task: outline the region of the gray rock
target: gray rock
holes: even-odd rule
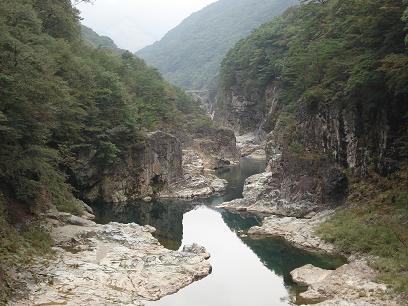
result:
[[[34,275],[42,275],[43,277],[25,281],[30,293],[25,300],[13,300],[9,305],[55,305],[59,304],[70,305],[143,305],[143,300],[156,300],[162,297],[176,292],[180,289],[197,280],[208,275],[211,271],[211,267],[203,254],[173,251],[164,248],[150,233],[154,230],[150,227],[143,227],[136,224],[125,224],[111,223],[111,224],[86,227],[71,225],[56,228],[52,235],[56,241],[60,241],[59,248],[55,248],[56,256],[48,262],[40,260],[31,268]]]
[[[272,172],[267,172],[263,173],[257,174],[246,179],[243,192],[243,199],[237,199],[230,202],[226,202],[218,206],[220,207],[240,211],[247,211],[274,214],[284,216],[289,216],[302,217],[318,209],[318,205],[312,201],[312,197],[308,193],[304,193],[295,195],[290,193],[284,187],[282,190],[282,185]]]
[[[183,252],[188,252],[204,256],[204,258],[209,259],[210,257],[210,255],[205,248],[205,247],[199,245],[195,243],[189,245],[183,246]]]
[[[237,146],[239,149],[242,157],[246,157],[247,156],[253,159],[257,159],[262,160],[266,159],[266,155],[264,147],[265,147],[265,143],[262,141],[260,136],[256,135],[257,134],[252,132],[242,135],[236,137],[237,141]]]
[[[146,140],[137,147],[128,152],[119,163],[110,169],[98,169],[98,165],[95,161],[95,156],[94,152],[83,152],[79,158],[78,164],[76,169],[74,169],[76,181],[80,185],[78,189],[83,190],[83,197],[89,201],[102,200],[106,202],[116,203],[120,203],[138,199],[159,192],[171,184],[183,177],[181,143],[177,138],[167,133],[161,131],[157,131],[146,135]]]
[[[216,169],[230,166],[239,163],[240,154],[236,144],[236,138],[233,130],[225,129],[221,129],[206,127],[202,127],[197,133],[197,137],[195,138],[192,146],[194,150],[200,154],[200,158],[203,160],[205,169]]]
[[[350,263],[342,266],[335,270],[328,270],[317,268],[310,264],[294,270],[291,273],[292,279],[298,284],[309,287],[306,291],[299,294],[300,301],[303,303],[312,303],[321,302],[317,305],[325,306],[332,305],[361,305],[396,306],[401,304],[392,297],[391,293],[385,285],[374,282],[377,275],[375,271],[368,266],[366,260],[355,260]]]
[[[252,236],[256,236],[267,237],[265,236],[279,237],[284,239],[296,247],[310,251],[323,251],[327,253],[335,253],[335,249],[332,244],[327,243],[314,234],[316,226],[328,219],[333,215],[334,211],[325,211],[317,214],[309,219],[302,219],[291,217],[284,217],[272,216],[266,217],[263,221],[262,226],[254,226],[248,230],[248,235]]]
[[[209,171],[205,170],[204,163],[199,153],[193,150],[183,150],[183,160],[184,178],[171,185],[165,190],[160,193],[160,196],[164,198],[191,198],[207,196],[224,191],[227,185],[227,181],[219,178]]]

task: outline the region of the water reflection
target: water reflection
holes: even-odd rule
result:
[[[169,249],[178,250],[181,246],[183,235],[183,215],[194,207],[192,201],[170,200],[165,201],[154,201],[149,203],[142,201],[135,202],[124,205],[115,205],[103,203],[98,203],[94,208],[98,223],[106,224],[112,221],[123,223],[136,223],[142,225],[150,225],[156,228],[156,232],[154,235],[162,245]]]
[[[192,284],[173,295],[165,297],[158,301],[145,303],[146,305],[165,306],[247,306],[255,305],[257,306],[288,305],[288,293],[281,277],[272,272],[259,260],[257,256],[224,222],[219,212],[206,206],[201,206],[196,209],[185,214],[183,222],[184,231],[183,244],[195,242],[205,246],[211,255],[212,274],[201,280]]]
[[[252,175],[263,171],[265,167],[265,161],[243,159],[240,166],[217,172],[219,176],[228,180],[229,184],[225,193],[204,199],[197,199],[190,201],[175,200],[171,201],[162,200],[146,203],[142,201],[120,206],[100,203],[95,208],[98,223],[106,223],[112,221],[125,223],[134,222],[143,225],[149,224],[157,229],[155,236],[167,248],[177,250],[183,245],[195,242],[206,247],[210,253],[213,270],[211,275],[183,289],[175,294],[154,302],[146,302],[147,305],[186,306],[256,306],[292,305],[291,298],[301,290],[292,283],[289,272],[294,269],[309,263],[328,269],[336,268],[343,263],[342,259],[323,255],[313,254],[291,247],[282,240],[272,239],[255,240],[247,238],[240,238],[238,233],[261,223],[263,216],[250,214],[234,213],[221,209],[216,209],[214,205],[241,197],[245,179]]]

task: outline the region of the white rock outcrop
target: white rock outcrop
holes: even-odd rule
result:
[[[176,292],[187,285],[208,275],[211,271],[210,263],[206,259],[209,253],[191,252],[188,248],[182,252],[165,249],[152,235],[155,229],[149,226],[140,226],[136,224],[126,224],[112,223],[105,225],[99,225],[87,223],[87,226],[68,224],[57,226],[52,231],[52,236],[57,243],[55,250],[55,257],[49,260],[38,261],[32,268],[31,274],[36,276],[27,279],[27,270],[22,277],[29,291],[28,299],[15,301],[9,305],[143,305],[143,300],[156,300],[162,297]],[[198,245],[194,250],[202,250]]]

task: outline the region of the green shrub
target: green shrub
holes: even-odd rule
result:
[[[398,292],[408,293],[408,193],[406,189],[406,169],[392,178],[383,178],[375,177],[372,181],[354,182],[349,200],[351,206],[339,212],[331,219],[323,224],[317,229],[317,233],[325,240],[335,244],[340,250],[346,253],[360,253],[372,255],[373,259],[370,263],[372,267],[379,271],[378,280],[389,285]]]

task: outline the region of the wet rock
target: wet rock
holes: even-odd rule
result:
[[[38,282],[27,281],[26,285],[29,289],[29,294],[26,300],[12,301],[9,305],[55,305],[59,304],[70,305],[143,305],[142,300],[156,300],[166,295],[174,293],[185,286],[209,274],[212,269],[204,254],[190,252],[182,252],[167,250],[151,235],[153,228],[140,226],[136,224],[124,224],[113,223],[89,227],[70,225],[55,228],[52,235],[59,243],[55,250],[55,258],[47,262],[40,261],[34,265],[32,274],[44,276]],[[200,250],[199,245],[194,248]]]
[[[151,202],[152,201],[152,197],[148,196],[146,197],[144,197],[143,200],[145,202]]]

